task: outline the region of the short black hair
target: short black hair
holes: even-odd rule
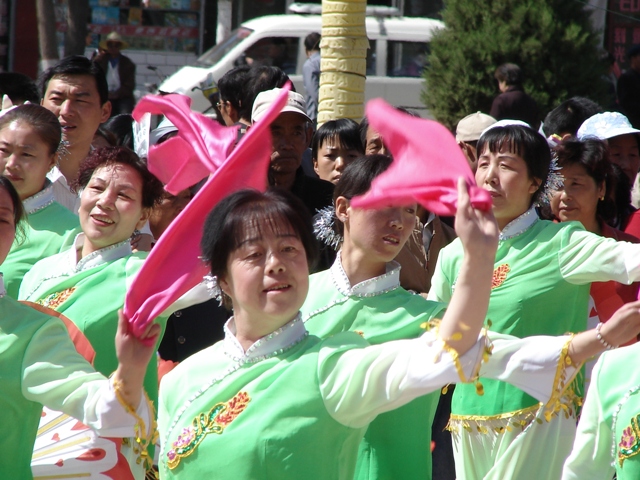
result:
[[[389,156],[377,154],[375,155],[363,155],[354,160],[346,166],[342,174],[335,187],[333,198],[334,206],[338,197],[343,197],[349,200],[356,196],[364,194],[369,190],[374,179],[389,168],[393,161]],[[344,235],[344,227],[341,221],[334,221],[334,228],[338,234]]]
[[[261,66],[252,68],[248,71],[245,86],[243,90],[241,106],[238,112],[240,117],[246,120],[251,120],[251,114],[254,102],[259,93],[277,88],[283,88],[285,84],[289,81],[289,77],[283,70],[278,67],[272,66]],[[293,87],[291,91],[296,91]]]
[[[56,153],[60,145],[62,134],[62,130],[59,122],[57,118],[52,112],[38,104],[22,104],[6,112],[0,119],[0,130],[14,121],[28,125],[37,133],[40,138],[48,147],[49,154],[52,155]]]
[[[521,85],[523,80],[521,68],[517,65],[512,63],[506,63],[499,66],[496,70],[494,75],[497,80],[505,83],[509,86],[516,86]]]
[[[26,214],[21,200],[17,191],[8,178],[0,174],[0,189],[4,189],[8,193],[12,203],[13,209],[13,216],[16,234],[15,235],[15,242],[20,243],[25,239],[25,230],[23,221],[26,221]]]
[[[201,244],[202,257],[210,267],[211,273],[219,278],[227,273],[227,262],[230,254],[238,248],[245,239],[247,227],[254,226],[259,229],[264,225],[275,230],[284,222],[290,225],[304,246],[310,271],[313,269],[318,259],[318,246],[312,231],[311,217],[301,201],[287,191],[279,188],[270,188],[263,193],[256,190],[246,189],[234,193],[221,200],[208,215],[204,226]]]
[[[312,51],[320,49],[320,45],[321,35],[316,32],[312,32],[305,37],[304,44],[306,51]]]
[[[563,142],[554,149],[559,167],[574,165],[581,165],[587,174],[592,178],[597,186],[604,185],[605,189],[604,199],[598,202],[596,214],[606,223],[610,224],[616,220],[617,213],[616,202],[616,181],[612,165],[609,159],[607,144],[603,141],[593,138],[588,138],[582,141],[574,139]]]
[[[344,119],[332,120],[325,123],[317,130],[313,137],[311,145],[312,158],[317,159],[318,150],[323,144],[326,139],[337,139],[339,144],[344,148],[358,151],[362,155],[364,155],[364,149],[361,142],[359,132],[359,125],[353,119]]]
[[[31,103],[38,104],[40,103],[40,97],[37,86],[33,80],[24,74],[13,72],[4,72],[0,74],[0,97],[5,94],[8,95],[14,105],[28,101]]]
[[[218,81],[218,87],[220,99],[229,102],[233,106],[236,111],[240,111],[242,103],[242,96],[244,88],[246,84],[248,73],[251,68],[249,65],[243,65],[234,68],[225,73]]]
[[[569,134],[575,137],[579,129],[583,122],[595,114],[602,113],[603,110],[601,106],[588,98],[576,96],[565,101],[548,113],[543,122],[543,130],[546,136],[557,134]]]
[[[108,95],[108,86],[105,73],[101,67],[96,63],[81,55],[76,55],[63,58],[59,63],[43,72],[39,79],[40,95],[40,99],[44,98],[50,80],[55,77],[59,77],[81,75],[91,76],[95,79],[97,91],[99,95],[101,105],[103,105],[109,100]]]
[[[525,161],[529,177],[540,179],[538,190],[532,195],[532,204],[539,200],[549,173],[551,158],[551,151],[545,138],[532,128],[519,125],[507,125],[499,127],[492,127],[483,134],[478,141],[477,148],[478,158],[488,149],[490,153],[499,153],[504,149],[519,156]]]
[[[142,196],[141,203],[144,208],[152,208],[159,203],[162,197],[164,190],[162,183],[148,170],[146,162],[135,153],[126,147],[118,146],[95,149],[84,159],[80,165],[78,175],[72,187],[75,191],[79,191],[87,186],[94,172],[99,168],[120,164],[130,166],[139,174],[142,181]]]
[[[636,56],[640,55],[640,44],[636,44],[629,48],[629,49],[627,52],[627,57],[630,59]]]
[[[134,144],[133,139],[134,135],[133,130],[133,116],[130,114],[118,114],[108,119],[103,125],[105,129],[113,134],[116,140],[115,146],[124,146],[132,150],[134,149]]]
[[[366,139],[367,131],[369,127],[369,122],[368,117],[364,116],[361,121],[359,125],[359,130],[360,138],[363,148],[366,149]],[[415,118],[420,118],[420,115],[416,112],[412,110],[403,107],[393,106],[396,110],[407,114]]]

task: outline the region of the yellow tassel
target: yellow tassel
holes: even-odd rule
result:
[[[481,381],[476,381],[475,386],[477,395],[481,396],[484,395],[484,390],[483,385],[479,382]]]

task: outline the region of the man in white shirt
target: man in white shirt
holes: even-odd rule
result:
[[[77,214],[79,205],[78,194],[71,191],[70,186],[76,178],[80,164],[90,151],[93,138],[100,124],[109,118],[111,111],[111,104],[108,99],[108,88],[105,75],[101,67],[82,56],[71,56],[63,59],[56,65],[43,73],[40,78],[40,86],[42,94],[41,105],[51,111],[57,116],[62,128],[64,147],[61,146],[58,157],[58,163],[47,176],[53,183],[55,200]]]

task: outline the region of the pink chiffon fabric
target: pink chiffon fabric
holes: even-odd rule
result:
[[[161,110],[178,128],[179,142],[172,142],[178,149],[163,148],[169,141],[159,146],[154,152],[158,153],[162,150],[162,156],[150,152],[149,162],[151,171],[162,172],[162,180],[172,184],[176,192],[189,186],[208,174],[213,173],[204,186],[164,233],[153,249],[127,292],[124,309],[134,335],[140,336],[154,319],[185,293],[202,281],[208,270],[199,257],[203,226],[207,215],[218,202],[229,194],[244,188],[253,188],[264,192],[267,186],[267,175],[272,145],[269,126],[285,105],[289,88],[285,87],[264,116],[250,128],[229,156],[231,137],[236,138],[236,130],[217,125],[202,115],[185,110],[186,101],[180,96],[146,97],[138,105],[134,114],[140,116],[147,111],[155,113]]]
[[[488,211],[492,205],[490,194],[477,186],[472,172],[465,157],[450,131],[442,125],[434,121],[413,117],[397,110],[381,99],[374,99],[367,104],[366,114],[372,128],[381,134],[394,159],[390,167],[384,172],[373,180],[370,190],[362,196],[354,197],[350,203],[355,207],[372,209],[413,204],[417,202],[433,213],[446,216],[455,215],[457,202],[457,179],[463,177],[467,182],[472,205],[476,208]]]
[[[136,121],[140,121],[145,113],[164,115],[177,127],[179,134],[158,145],[151,146],[148,155],[149,170],[164,183],[167,191],[175,195],[198,182],[219,168],[232,151],[237,137],[237,127],[225,127],[204,115],[190,110],[191,101],[189,97],[179,94],[161,95],[147,95],[138,102],[132,114]]]

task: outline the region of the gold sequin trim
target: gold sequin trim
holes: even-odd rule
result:
[[[35,302],[36,303],[43,306],[48,308],[55,309],[58,307],[68,299],[76,289],[76,287],[72,287],[62,291],[51,294]]]

